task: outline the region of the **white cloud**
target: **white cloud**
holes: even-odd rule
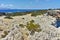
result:
[[[10,8],[14,6],[11,4],[0,4],[0,8]]]

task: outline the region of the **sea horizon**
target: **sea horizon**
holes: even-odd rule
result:
[[[27,12],[37,10],[42,10],[40,9],[0,9],[0,12]]]

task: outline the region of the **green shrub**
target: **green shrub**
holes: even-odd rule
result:
[[[27,26],[26,26],[29,31],[37,31],[37,32],[41,31],[40,26],[41,25],[36,24],[35,25],[33,21],[29,21],[31,22],[27,23]]]
[[[31,20],[28,24],[27,22],[27,26],[26,26],[29,31],[31,32],[30,35],[32,35],[36,32],[34,31],[39,32],[41,31],[40,25],[36,24],[35,25],[33,20]]]

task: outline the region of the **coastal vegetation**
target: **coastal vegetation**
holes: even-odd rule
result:
[[[40,32],[41,31],[40,26],[41,25],[35,24],[33,20],[32,20],[26,24],[28,25],[26,26],[29,31],[31,31],[31,34],[34,34],[35,30],[37,32]]]
[[[43,30],[41,29],[39,24],[35,24],[34,21],[35,20],[30,20],[32,21],[27,22],[27,25],[19,24],[20,27],[24,28],[25,25],[26,27],[31,33],[29,34],[33,35],[35,32],[39,32]]]
[[[32,15],[30,16],[34,16],[41,15],[47,13],[47,10],[38,10],[31,12]]]
[[[34,10],[32,11],[21,12],[17,12],[7,13],[6,16],[20,16],[28,14],[32,14],[30,15],[33,16],[41,15],[47,12],[47,10]]]

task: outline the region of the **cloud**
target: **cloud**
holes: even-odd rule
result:
[[[14,6],[11,4],[0,4],[0,8],[10,8]]]

